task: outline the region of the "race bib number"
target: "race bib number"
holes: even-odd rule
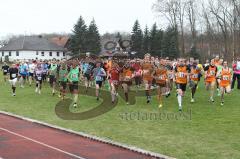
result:
[[[8,70],[4,70],[5,74],[7,71]]]
[[[184,78],[185,77],[185,73],[183,72],[179,72],[179,74],[178,74],[180,78]]]
[[[229,76],[223,76],[223,80],[225,81],[229,81]]]
[[[192,78],[198,78],[198,74],[194,74],[193,73]]]
[[[164,76],[162,75],[161,74],[158,78],[158,80],[164,80]]]
[[[169,79],[173,79],[174,77],[174,75],[172,74],[168,74]]]
[[[42,80],[42,77],[40,76],[37,77],[38,80]]]
[[[10,75],[13,77],[11,78],[16,78],[18,76],[15,74]]]
[[[149,74],[149,70],[143,70],[143,74]]]
[[[96,81],[102,81],[102,77],[100,76],[96,76]]]
[[[77,74],[72,74],[72,78],[77,78]]]
[[[211,70],[210,73],[211,76],[214,76],[215,75],[215,71]]]

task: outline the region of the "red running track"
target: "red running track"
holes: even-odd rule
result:
[[[135,152],[119,147],[104,143],[96,141],[77,135],[45,126],[13,117],[6,115],[0,114],[0,158],[7,159],[73,159],[77,158],[82,159],[153,159],[156,158]]]

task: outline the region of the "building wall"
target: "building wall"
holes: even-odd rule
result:
[[[24,60],[37,59],[41,60],[39,59],[46,60],[44,59],[48,60],[53,59],[53,58],[61,60],[61,59],[66,58],[66,54],[65,56],[63,56],[63,52],[62,51],[18,51],[19,55],[18,57],[17,55],[17,51],[11,51],[11,55],[10,57],[9,54],[10,51],[0,51],[0,58],[1,56],[3,60],[5,56],[9,56],[9,59],[10,61],[17,60]],[[52,56],[50,56],[50,52],[52,52]],[[59,53],[59,56],[57,56],[57,52]],[[4,52],[4,56],[2,56],[3,54]],[[42,55],[43,52],[43,57]]]

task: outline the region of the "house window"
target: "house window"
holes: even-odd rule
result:
[[[44,52],[41,52],[41,56],[44,56]]]
[[[52,56],[52,52],[49,52],[49,56]]]
[[[57,56],[59,56],[59,52],[57,52]]]
[[[63,52],[63,56],[65,56],[65,52]]]
[[[39,55],[38,51],[36,51],[36,55]]]
[[[16,56],[19,56],[19,51],[16,51]]]
[[[2,52],[2,56],[4,56],[4,52]]]
[[[9,56],[11,56],[11,51],[9,51]]]

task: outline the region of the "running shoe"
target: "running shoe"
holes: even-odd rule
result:
[[[191,103],[194,103],[195,101],[193,97],[191,100]]]

